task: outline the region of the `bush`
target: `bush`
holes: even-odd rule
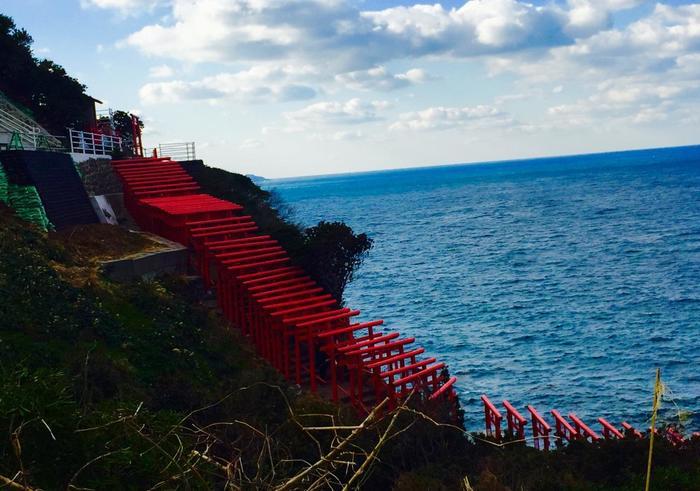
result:
[[[343,292],[372,246],[372,240],[365,234],[355,234],[349,226],[340,222],[331,223],[322,221],[317,226],[309,228],[304,231],[304,241],[303,256],[301,262],[304,268],[338,301],[342,302]]]
[[[251,215],[261,230],[275,238],[287,251],[295,262],[301,266],[322,286],[340,302],[342,302],[344,290],[372,246],[372,240],[364,234],[356,234],[348,225],[338,222],[321,222],[316,226],[304,229],[290,220],[291,211],[276,194],[262,189],[245,176],[206,166],[200,161],[185,163],[185,167],[205,192],[217,197],[241,204],[247,214]]]

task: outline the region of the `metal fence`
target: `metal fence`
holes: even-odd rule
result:
[[[196,160],[195,146],[195,142],[182,142],[180,143],[173,143],[159,144],[158,149],[158,156],[163,157],[169,157],[174,160],[181,161]]]
[[[64,152],[68,151],[65,143],[66,137],[50,135],[46,135],[42,133],[25,133],[14,131],[5,131],[0,128],[0,150],[41,150],[59,152]]]
[[[37,145],[37,139],[41,132],[39,128],[24,121],[5,109],[0,108],[0,130],[5,137],[8,144],[13,136],[18,139],[21,146],[28,149],[36,149]]]
[[[122,150],[122,139],[118,137],[69,129],[69,137],[70,151],[73,153],[79,153],[93,155],[109,155],[116,150]]]

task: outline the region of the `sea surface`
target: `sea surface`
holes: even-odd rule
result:
[[[643,428],[650,412],[656,366],[661,368],[666,390],[663,418],[695,430],[700,429],[700,146],[661,149],[264,181],[265,188],[276,190],[294,210],[292,217],[304,225],[340,220],[374,238],[374,247],[346,292],[347,304],[363,311],[363,319],[385,318],[387,328],[415,338],[427,353],[447,363],[452,374],[458,376],[458,390],[469,430],[483,428],[483,411],[479,398],[484,392],[496,403],[508,398],[527,418],[526,404],[532,404],[551,421],[549,411],[555,407],[564,415],[573,410],[596,430],[599,415],[617,424],[624,419]]]

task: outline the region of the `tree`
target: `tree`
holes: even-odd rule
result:
[[[64,68],[50,60],[35,58],[31,50],[32,38],[24,29],[18,28],[11,17],[0,14],[0,89],[16,102],[26,106],[32,116],[53,133],[63,133],[66,127],[82,127],[88,124],[86,106],[92,102],[85,93],[86,86],[67,74]]]
[[[86,118],[86,106],[93,104],[85,93],[86,86],[82,84],[76,79],[68,75],[64,68],[50,60],[45,59],[37,62],[33,71],[30,99],[32,108],[37,119],[54,132],[62,133],[66,127],[82,129],[88,122]]]
[[[117,131],[118,135],[125,139],[133,139],[132,129],[131,114],[126,111],[121,110],[117,110],[113,112],[112,118],[115,129]],[[139,120],[140,129],[144,127],[143,123]]]
[[[122,138],[123,150],[123,155],[134,155],[133,129],[132,126],[132,115],[126,111],[120,110],[115,110],[112,115],[112,121],[115,129],[118,136]],[[142,121],[138,119],[139,128],[143,129],[144,125]]]
[[[205,165],[201,162],[187,164],[186,169],[199,184],[205,192],[217,197],[235,202],[244,206],[246,214],[251,215],[262,231],[278,240],[296,263],[305,268],[307,272],[337,300],[341,301],[346,286],[351,280],[372,246],[372,240],[365,234],[355,234],[349,226],[340,222],[321,222],[316,226],[304,229],[292,220],[293,214],[291,208],[283,202],[277,194],[260,188],[248,177]]]
[[[11,92],[17,92],[23,80],[26,81],[31,70],[33,68],[34,62],[30,48],[33,40],[26,30],[18,28],[11,17],[0,14],[0,86],[4,91]]]
[[[373,245],[373,241],[365,234],[355,234],[349,226],[341,222],[329,222],[321,221],[318,225],[308,228],[304,232],[304,255],[302,261],[305,268],[335,299],[341,302],[345,288]]]

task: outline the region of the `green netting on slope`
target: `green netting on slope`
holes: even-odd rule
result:
[[[0,201],[8,205],[8,179],[1,162],[0,163]]]
[[[22,186],[9,183],[8,188],[9,206],[14,209],[17,215],[21,218],[37,225],[44,230],[48,230],[53,228],[47,216],[40,197],[34,186]]]

